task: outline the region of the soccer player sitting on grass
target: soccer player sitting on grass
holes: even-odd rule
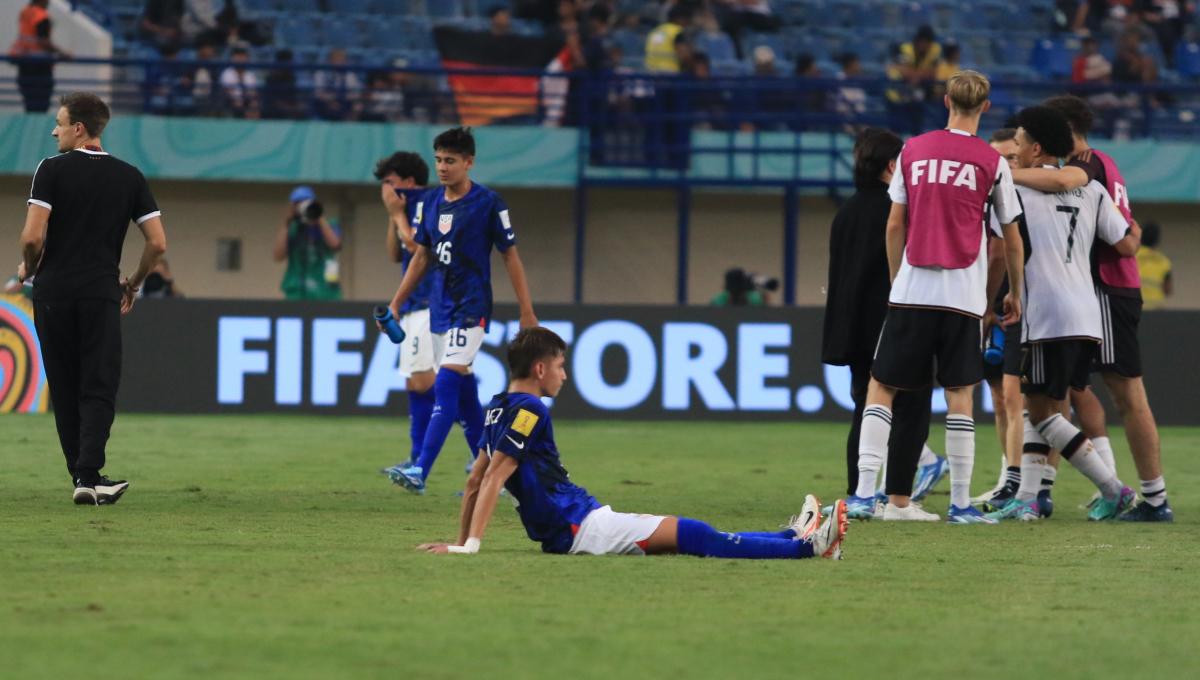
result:
[[[679,517],[617,513],[571,481],[560,461],[548,410],[540,397],[556,397],[566,379],[564,366],[566,345],[559,336],[543,327],[523,329],[508,347],[508,362],[512,379],[507,392],[496,395],[487,407],[484,432],[479,445],[480,453],[467,481],[461,508],[460,533],[456,544],[428,543],[417,548],[434,553],[477,553],[502,488],[506,488],[517,504],[517,511],[530,539],[540,542],[544,552],[563,554],[685,554],[698,556],[753,559],[826,557],[840,559],[840,547],[848,524],[845,502],[838,499],[829,518],[818,527],[820,513],[817,498],[807,495],[801,514],[790,522],[787,528],[778,532],[722,533],[701,521]]]

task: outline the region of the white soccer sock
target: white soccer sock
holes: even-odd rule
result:
[[[1161,476],[1153,480],[1140,480],[1141,493],[1145,501],[1154,507],[1158,507],[1165,503],[1167,499],[1167,493],[1164,478]]]
[[[975,429],[973,419],[969,416],[958,414],[948,414],[946,420],[945,449],[950,469],[951,495],[951,505],[961,508],[967,508],[970,504],[970,486],[975,450]]]
[[[1021,459],[1021,480],[1016,499],[1023,501],[1034,500],[1039,492],[1048,473],[1053,473],[1054,469],[1047,464],[1047,455],[1050,450],[1050,446],[1030,421],[1026,411],[1024,421],[1024,452]]]
[[[934,464],[937,459],[937,454],[929,447],[928,443],[923,445],[923,449],[918,463],[920,467]]]
[[[1091,440],[1097,452],[1108,467],[1116,474],[1115,460],[1109,437],[1108,436],[1092,438]]]
[[[1021,481],[1016,497],[1019,501],[1031,501],[1036,499],[1042,483],[1043,471],[1046,467],[1047,455],[1035,453],[1023,453],[1021,460]]]
[[[886,458],[891,428],[892,414],[890,409],[881,405],[868,405],[864,410],[861,422],[858,465],[859,473],[858,483],[855,495],[861,498],[872,498],[875,493],[879,472]]]
[[[1052,447],[1058,449],[1070,463],[1096,485],[1106,499],[1112,500],[1120,495],[1122,484],[1111,469],[1103,461],[1091,443],[1078,429],[1059,414],[1055,414],[1037,425],[1038,431]]]
[[[878,474],[876,495],[886,492],[886,485],[888,461],[887,457],[885,457],[881,466]]]
[[[1055,467],[1047,462],[1044,466],[1041,482],[1041,486],[1042,490],[1051,490],[1056,480],[1057,470]]]

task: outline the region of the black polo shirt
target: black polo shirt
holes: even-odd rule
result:
[[[131,221],[140,224],[161,214],[145,179],[137,168],[106,153],[79,149],[44,159],[36,169],[28,202],[51,210],[42,261],[34,280],[33,298],[41,300],[95,298],[120,300],[120,260],[127,230]]]
[[[889,271],[886,247],[886,226],[891,206],[887,185],[880,181],[859,189],[837,212],[832,225],[830,240],[830,256],[822,351],[822,363],[841,365],[871,362],[887,311],[890,288]]]

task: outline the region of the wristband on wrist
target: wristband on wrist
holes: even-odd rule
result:
[[[482,541],[479,538],[469,537],[462,546],[448,546],[447,550],[449,553],[460,554],[473,554],[478,552]]]

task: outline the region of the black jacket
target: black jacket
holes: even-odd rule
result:
[[[830,239],[830,255],[822,355],[822,363],[840,365],[872,361],[886,313],[890,286],[886,247],[886,225],[891,205],[886,183],[877,182],[868,188],[860,189],[841,207],[833,220]]]

